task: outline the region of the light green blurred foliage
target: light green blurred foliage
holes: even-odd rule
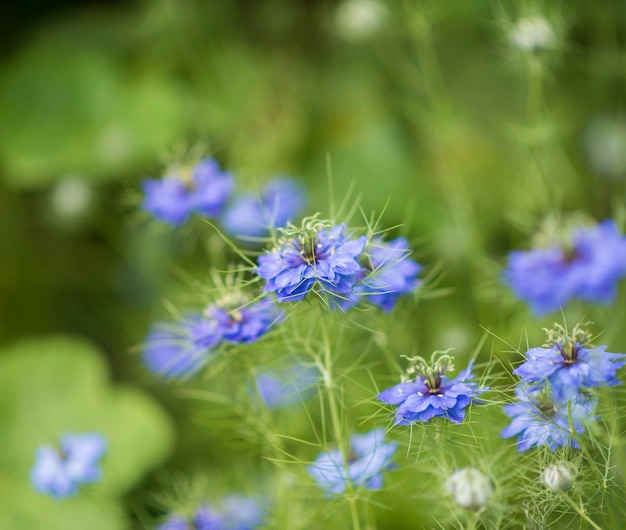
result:
[[[25,339],[3,349],[0,379],[0,423],[3,434],[3,448],[0,460],[0,528],[19,530],[86,529],[116,530],[128,527],[119,498],[136,484],[168,455],[173,445],[173,434],[170,420],[154,400],[136,389],[122,386],[115,387],[110,384],[106,366],[99,352],[87,342],[69,337],[57,337]],[[38,447],[46,445],[56,446],[63,433],[99,432],[106,438],[108,445],[102,464],[104,476],[101,482],[83,487],[75,498],[55,500],[35,491],[29,481],[29,473],[34,463],[35,452]]]

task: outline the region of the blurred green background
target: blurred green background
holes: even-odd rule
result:
[[[528,247],[528,238],[543,217],[556,211],[582,211],[598,220],[615,216],[623,231],[626,178],[626,3],[614,0],[546,2],[422,0],[374,3],[374,10],[358,12],[350,3],[327,0],[119,0],[115,2],[34,0],[4,4],[0,16],[0,346],[26,337],[70,334],[100,348],[114,383],[142,389],[159,401],[174,423],[180,439],[167,464],[170,473],[183,475],[213,463],[202,450],[212,435],[194,420],[195,410],[144,372],[136,352],[152,320],[166,315],[162,299],[178,299],[190,290],[181,280],[181,270],[198,272],[199,280],[211,264],[201,242],[207,233],[181,234],[150,222],[139,210],[141,179],[160,176],[166,162],[194,146],[218,158],[244,189],[281,173],[302,180],[309,193],[310,212],[329,213],[330,186],[337,201],[358,199],[361,209],[350,222],[357,225],[382,212],[381,225],[409,238],[429,280],[423,302],[405,308],[414,326],[396,329],[394,350],[427,351],[453,346],[465,353],[476,347],[487,328],[516,344],[527,325],[533,337],[541,337],[541,327],[498,281],[508,250]],[[540,53],[525,53],[513,48],[508,34],[518,17],[543,15],[554,28],[554,43]],[[123,505],[140,525],[143,502],[162,485],[154,474],[134,484]],[[599,329],[608,329],[612,340],[626,337],[609,309],[597,309],[592,316]],[[587,307],[573,306],[571,320],[587,314]]]

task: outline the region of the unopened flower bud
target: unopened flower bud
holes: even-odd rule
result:
[[[557,492],[566,491],[570,489],[572,485],[574,477],[574,473],[572,467],[566,463],[562,462],[557,462],[556,464],[552,464],[545,468],[541,476],[544,483],[550,490]]]
[[[471,509],[479,509],[485,506],[493,494],[493,488],[490,479],[478,470],[472,467],[468,467],[456,471],[449,476],[445,485],[447,491],[453,496],[455,500],[461,507]]]
[[[553,29],[549,23],[544,18],[538,17],[521,18],[512,29],[509,36],[511,44],[520,50],[525,51],[534,52],[548,48],[553,44],[555,37]]]

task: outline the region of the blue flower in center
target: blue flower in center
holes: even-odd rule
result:
[[[392,467],[391,460],[397,448],[397,443],[384,443],[384,430],[379,428],[364,434],[354,434],[351,438],[350,452],[345,459],[342,452],[338,449],[321,453],[308,468],[309,473],[313,476],[319,486],[332,494],[339,494],[345,491],[349,482],[354,486],[374,490],[382,488],[383,479],[382,472]]]
[[[87,433],[83,434],[66,434],[61,437],[59,449],[48,446],[40,447],[36,453],[36,461],[30,473],[31,482],[36,490],[55,498],[60,499],[75,495],[78,491],[80,485],[99,481],[102,477],[102,472],[99,463],[106,450],[107,442],[101,434],[95,433]]]
[[[273,251],[258,258],[258,266],[254,272],[267,281],[264,287],[264,292],[275,292],[280,302],[292,302],[302,300],[317,284],[324,295],[328,294],[344,298],[351,290],[362,268],[357,259],[365,247],[366,240],[364,236],[352,240],[344,234],[345,224],[324,228],[319,227],[324,225],[318,221],[307,219],[303,224],[304,228],[296,233],[291,231],[285,233],[295,235],[283,239]]]
[[[444,354],[435,360],[437,352],[434,353],[432,362],[428,364],[420,357],[411,358],[412,361],[417,361],[417,367],[411,369],[409,373],[416,374],[414,381],[400,383],[378,394],[377,399],[389,405],[398,405],[394,425],[408,425],[414,422],[427,422],[436,417],[443,417],[455,423],[463,422],[466,408],[478,394],[486,390],[486,388],[478,389],[476,383],[467,381],[472,377],[473,362],[455,378],[450,380],[443,373],[453,368],[452,359],[449,355]]]

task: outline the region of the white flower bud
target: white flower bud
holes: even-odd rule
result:
[[[556,38],[552,27],[544,18],[538,17],[530,17],[519,19],[512,29],[509,36],[511,44],[515,47],[523,51],[538,51],[550,47]]]
[[[90,185],[80,175],[71,175],[66,177],[56,184],[51,193],[50,200],[52,211],[61,219],[70,221],[84,217],[92,207],[93,203],[93,191]]]
[[[387,17],[387,11],[386,6],[377,0],[344,0],[337,9],[335,16],[335,23],[341,36],[350,41],[359,41],[364,40],[376,33],[383,25]]]
[[[453,496],[455,500],[461,507],[471,509],[479,509],[486,505],[493,494],[493,488],[490,479],[478,470],[472,467],[468,467],[456,471],[449,476],[445,485],[447,491]]]
[[[574,471],[571,465],[563,462],[559,462],[555,464],[552,464],[545,468],[541,476],[544,483],[550,490],[557,492],[566,491],[570,489],[572,485],[574,477]]]

